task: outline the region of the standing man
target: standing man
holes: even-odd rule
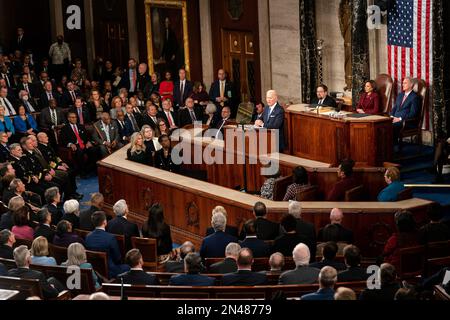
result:
[[[264,110],[262,120],[256,120],[255,126],[261,128],[278,130],[279,136],[279,152],[283,152],[284,148],[284,110],[278,102],[278,98],[276,90],[269,90],[266,96],[267,106]]]
[[[218,117],[220,116],[222,107],[229,106],[231,110],[231,118],[235,118],[237,114],[237,98],[234,86],[227,78],[226,75],[225,70],[219,68],[218,75],[218,79],[212,85],[209,93],[211,102],[212,101],[217,105],[218,109],[216,113]]]
[[[130,98],[137,91],[138,81],[137,61],[133,58],[130,58],[128,62],[128,68],[124,73],[122,77],[120,88],[126,88],[129,94],[128,95]]]
[[[71,51],[68,44],[64,42],[64,35],[57,35],[57,42],[51,45],[49,52],[49,56],[52,60],[53,75],[57,83],[61,81],[62,76],[66,73],[68,65],[71,60]]]
[[[179,80],[175,82],[174,89],[174,98],[175,110],[179,110],[180,108],[184,107],[186,99],[191,96],[191,95],[193,91],[193,86],[192,82],[186,79],[186,70],[182,68],[182,69],[179,70]]]

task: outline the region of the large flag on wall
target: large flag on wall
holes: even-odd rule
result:
[[[388,10],[388,68],[389,72],[397,86],[393,86],[399,91],[401,91],[401,84],[403,79],[408,76],[425,80],[428,86],[432,85],[433,74],[432,63],[432,6],[433,0],[392,0]],[[423,129],[430,130],[431,124],[430,110],[424,110],[424,125]]]

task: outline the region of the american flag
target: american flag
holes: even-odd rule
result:
[[[432,71],[432,8],[433,0],[392,0],[388,12],[388,68],[389,72],[397,86],[398,92],[400,92],[402,80],[406,77],[422,79],[430,86],[433,78]],[[430,115],[429,110],[425,110],[424,129],[428,130],[430,125]]]

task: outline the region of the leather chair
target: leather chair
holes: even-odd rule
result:
[[[376,78],[377,92],[379,93],[381,101],[381,108],[380,112],[385,114],[389,114],[392,108],[393,94],[393,81],[390,75],[386,74],[379,74]]]
[[[310,186],[298,192],[296,196],[296,201],[316,201],[317,198],[318,186]]]
[[[351,202],[358,201],[362,201],[362,200],[364,193],[364,187],[365,186],[361,185],[359,186],[358,186],[345,192],[345,202]]]

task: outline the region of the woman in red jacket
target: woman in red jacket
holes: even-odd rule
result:
[[[361,94],[357,108],[357,112],[363,114],[371,114],[375,115],[380,113],[380,97],[376,90],[376,83],[372,80],[370,80],[365,83],[365,92]]]

